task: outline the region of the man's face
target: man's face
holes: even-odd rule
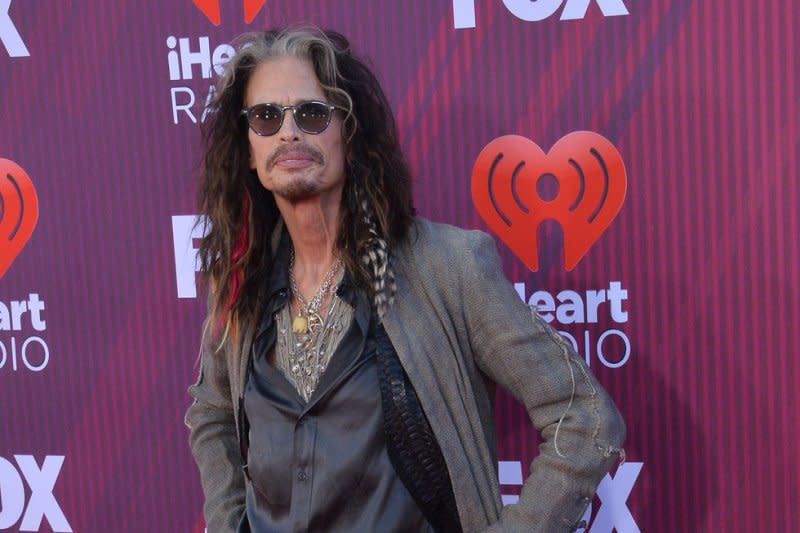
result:
[[[286,110],[280,130],[272,136],[260,136],[248,128],[248,135],[250,147],[250,167],[255,169],[262,185],[276,195],[276,200],[283,199],[293,204],[316,196],[337,195],[333,200],[339,201],[345,178],[345,145],[342,136],[342,120],[338,112],[334,114],[328,127],[321,134],[308,134],[299,129],[290,110]],[[305,100],[328,101],[309,60],[288,56],[268,60],[258,65],[251,75],[245,94],[245,107],[261,103],[275,103],[281,105],[293,105]]]

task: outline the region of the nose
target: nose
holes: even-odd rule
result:
[[[278,137],[281,141],[290,142],[299,140],[302,132],[297,125],[292,110],[288,109],[284,113],[283,121],[280,128],[277,133]]]

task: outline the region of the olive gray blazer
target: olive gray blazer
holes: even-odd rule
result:
[[[383,318],[384,326],[410,379],[445,457],[464,532],[569,532],[576,527],[600,480],[621,453],[620,447],[625,433],[624,423],[612,400],[563,338],[526,307],[504,276],[492,238],[483,233],[417,219],[408,243],[392,251],[398,286],[396,299]],[[193,402],[186,415],[191,447],[199,468],[205,496],[204,511],[210,533],[235,531],[245,506],[245,483],[236,427],[253,331],[244,331],[240,348],[227,347],[215,353],[203,344],[199,381],[189,389]],[[543,440],[516,504],[501,506],[497,472],[496,435],[492,413],[495,383],[501,385],[523,404]]]

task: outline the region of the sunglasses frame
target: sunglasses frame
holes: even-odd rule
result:
[[[329,126],[333,116],[333,111],[338,110],[346,111],[340,107],[326,102],[315,100],[305,100],[293,105],[288,105],[284,106],[276,103],[259,103],[244,109],[240,112],[240,116],[245,116],[247,119],[248,126],[256,135],[264,137],[275,135],[282,127],[286,114],[286,110],[291,110],[294,121],[298,128],[305,133],[315,135],[323,133]],[[297,108],[306,104],[318,104],[323,106],[328,109],[328,116],[324,127],[319,131],[309,131],[304,128],[297,119]],[[280,120],[277,128],[273,133],[267,134],[260,133],[252,126],[250,115],[253,110],[261,105],[272,106],[280,110]]]

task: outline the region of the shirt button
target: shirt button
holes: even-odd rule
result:
[[[306,472],[304,470],[300,470],[297,475],[297,477],[298,481],[303,482],[305,482],[306,481],[308,477]]]

